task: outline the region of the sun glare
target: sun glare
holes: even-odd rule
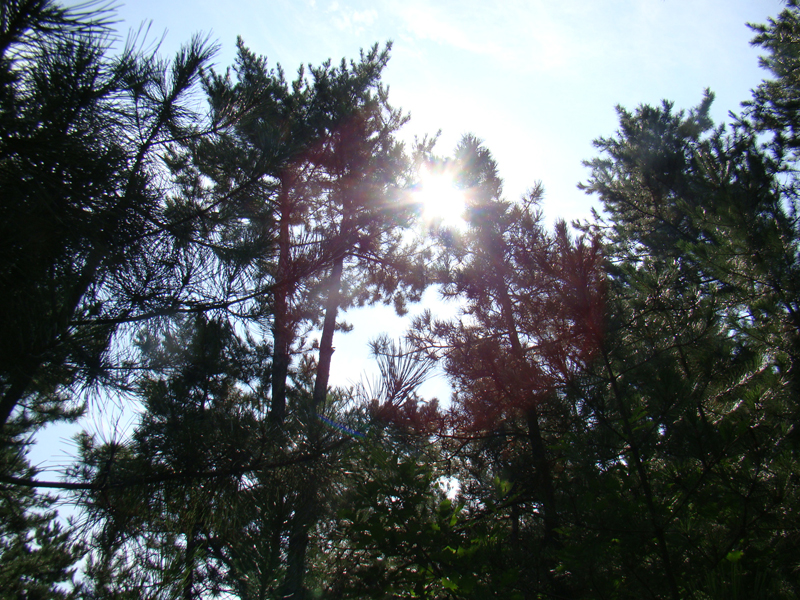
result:
[[[463,191],[457,189],[451,176],[445,172],[433,172],[424,168],[420,176],[420,184],[415,196],[421,207],[421,215],[428,224],[439,224],[449,228],[463,229],[467,226],[464,219],[465,207],[465,197]]]

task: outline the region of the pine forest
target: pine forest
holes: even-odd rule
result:
[[[169,59],[136,40],[112,51],[113,15],[96,3],[67,8],[50,0],[4,0],[0,19],[0,599],[319,599],[800,599],[800,2],[789,0],[767,24],[751,26],[765,78],[724,125],[711,121],[712,90],[691,107],[662,104],[617,108],[618,129],[596,140],[582,188],[599,206],[591,221],[548,224],[540,206],[545,187],[536,181],[522,198],[507,198],[490,147],[468,133],[455,148],[440,148],[435,136],[400,141],[407,114],[391,103],[384,74],[392,44],[365,48],[359,56],[305,67],[293,78],[239,40],[235,62],[228,69],[210,65],[218,47],[199,35]],[[111,401],[130,406],[137,416],[130,433],[102,438],[87,428],[75,438],[75,462],[57,478],[40,473],[27,457],[36,433],[55,422],[76,422]],[[408,331],[399,340],[377,335],[370,345],[377,378],[348,388],[331,384],[332,356],[361,308],[380,303],[410,317]],[[436,180],[448,180],[463,200],[463,226],[424,216],[421,189],[436,195]],[[430,289],[459,307],[455,319],[416,307]],[[453,396],[428,399],[418,388],[434,372],[445,373]]]

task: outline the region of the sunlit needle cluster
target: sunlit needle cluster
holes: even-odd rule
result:
[[[464,192],[456,187],[451,174],[447,172],[439,172],[424,168],[420,174],[420,183],[415,195],[415,199],[421,207],[421,215],[424,221],[429,224],[439,225],[449,228],[463,229],[466,225],[464,218],[465,214],[465,197]]]

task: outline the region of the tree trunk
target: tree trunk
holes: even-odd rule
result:
[[[635,439],[632,424],[632,417],[629,409],[622,396],[617,384],[617,378],[607,355],[604,351],[603,357],[610,380],[612,391],[619,407],[622,420],[622,427],[630,450],[630,454],[643,490],[646,504],[664,570],[673,600],[680,600],[680,592],[676,581],[666,540],[665,531],[658,513],[653,492],[650,483],[646,468],[638,444]]]
[[[328,295],[326,303],[324,323],[320,341],[319,358],[313,396],[313,406],[315,410],[323,404],[326,399],[332,358],[334,350],[332,343],[334,335],[340,300],[340,288],[343,269],[344,255],[336,259],[332,266],[328,284]]]
[[[563,583],[554,576],[554,559],[548,552],[559,548],[560,542],[557,531],[559,524],[555,495],[555,488],[546,448],[539,423],[538,399],[531,383],[542,379],[538,373],[528,373],[528,377],[522,376],[517,384],[521,402],[525,408],[525,414],[532,459],[535,471],[536,493],[541,503],[544,527],[543,546],[545,550],[544,563],[546,567],[546,577],[558,597],[566,598],[570,596]],[[506,266],[495,260],[498,277],[496,292],[500,303],[502,316],[512,350],[513,359],[521,374],[536,368],[527,361],[518,333],[511,300],[505,285],[505,276]]]
[[[541,491],[540,496],[542,507],[545,530],[544,541],[547,546],[557,543],[557,532],[558,522],[553,481],[545,445],[539,424],[539,416],[537,406],[537,399],[531,395],[521,399],[527,404],[525,412],[532,459],[536,473],[536,480]],[[521,370],[533,368],[528,364],[517,332],[511,300],[504,285],[498,285],[498,294],[504,321],[507,329],[515,361]],[[523,390],[523,395],[528,396],[530,392]]]
[[[316,518],[316,508],[317,480],[313,476],[308,479],[307,487],[303,490],[292,523],[287,554],[287,570],[282,597],[286,600],[301,600],[304,596],[305,560],[310,537],[309,530]],[[329,278],[325,317],[320,343],[320,353],[312,401],[312,409],[316,412],[326,399],[332,357],[334,350],[332,345],[340,298],[340,287],[343,270],[344,254],[334,261]],[[315,424],[312,424],[310,435],[313,444],[318,441]]]
[[[195,598],[194,589],[194,565],[195,563],[194,556],[196,549],[197,526],[193,525],[190,533],[187,534],[187,540],[186,553],[184,563],[183,600],[192,600]]]
[[[305,578],[307,549],[309,544],[309,530],[315,519],[317,482],[312,472],[308,478],[307,487],[299,492],[298,499],[291,522],[286,559],[287,563],[287,569],[281,592],[281,599],[286,600],[302,600],[305,596],[305,589],[303,583]]]
[[[281,190],[279,198],[280,222],[279,221],[278,249],[279,255],[273,306],[273,357],[271,377],[271,401],[269,417],[273,423],[282,424],[285,418],[286,406],[286,383],[290,361],[291,329],[289,323],[289,299],[292,289],[290,278],[290,259],[291,245],[289,224],[291,213],[289,193],[289,178],[285,175],[281,180]]]
[[[538,412],[535,405],[531,405],[526,414],[529,438],[537,483],[541,491],[539,495],[542,503],[544,527],[544,542],[546,546],[553,546],[558,544],[558,538],[556,530],[558,526],[558,519],[555,504],[555,496],[552,476],[544,442],[540,431]]]

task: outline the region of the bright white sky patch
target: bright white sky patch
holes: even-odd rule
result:
[[[401,23],[405,26],[407,34],[412,38],[431,41],[439,45],[450,46],[476,54],[490,56],[498,60],[507,60],[512,57],[502,43],[502,38],[487,35],[486,20],[473,21],[458,11],[454,12],[425,2],[407,0],[393,7]],[[491,13],[491,9],[486,9],[487,15]]]
[[[465,204],[464,192],[456,188],[452,177],[447,171],[439,172],[423,169],[420,175],[420,181],[419,188],[414,192],[415,200],[421,204],[421,215],[426,223],[436,225],[440,224],[445,227],[458,229],[462,229],[467,225],[464,220]]]

